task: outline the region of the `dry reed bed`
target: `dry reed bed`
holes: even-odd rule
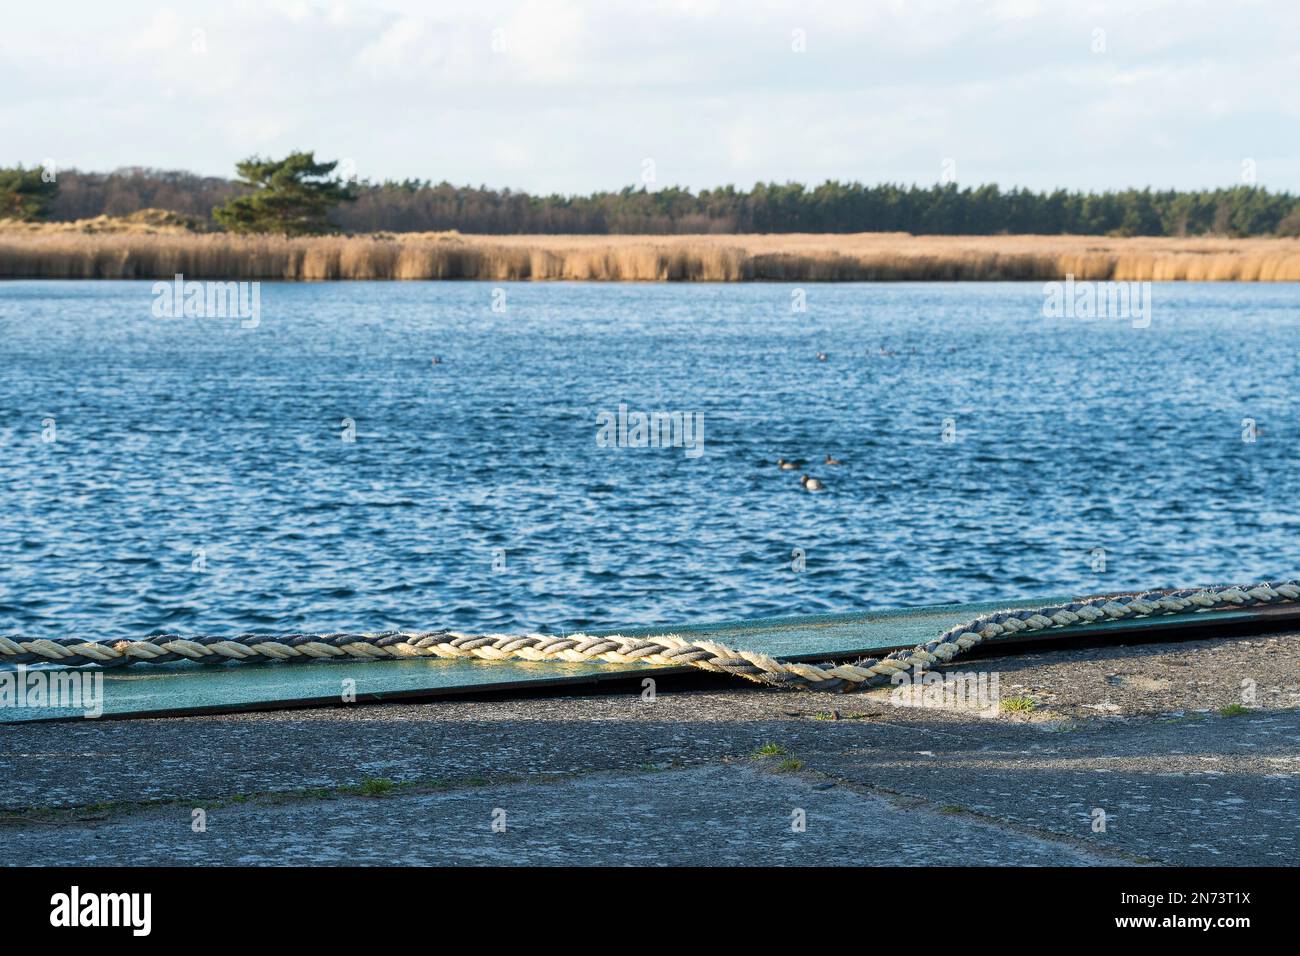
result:
[[[663,236],[465,236],[454,233],[319,237],[296,239],[139,230],[88,232],[50,226],[0,228],[0,278],[167,278],[179,273],[189,278],[323,280],[346,279],[396,279],[730,281],[1046,280],[1072,274],[1080,280],[1300,281],[1300,239],[1113,238],[1066,236],[913,237],[907,234]]]

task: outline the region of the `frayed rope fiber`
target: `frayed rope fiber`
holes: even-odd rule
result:
[[[228,637],[159,635],[140,640],[105,642],[75,638],[25,640],[0,636],[0,664],[54,663],[68,668],[92,665],[111,667],[139,662],[164,663],[187,660],[201,663],[332,660],[386,660],[420,658],[470,658],[487,661],[519,660],[692,666],[782,688],[851,691],[888,684],[894,672],[923,670],[947,662],[980,643],[1026,631],[1040,631],[1144,617],[1188,615],[1216,609],[1296,603],[1300,596],[1300,584],[1293,581],[1277,585],[1225,586],[1101,596],[1055,606],[995,612],[977,617],[913,648],[845,664],[787,661],[705,640],[687,640],[672,634],[649,637],[570,635],[466,635],[452,631],[268,635],[252,633]]]

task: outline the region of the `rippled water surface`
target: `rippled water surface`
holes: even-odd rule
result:
[[[809,285],[806,313],[793,312],[791,286],[505,284],[505,312],[492,311],[493,286],[473,283],[262,284],[259,328],[219,319],[155,320],[149,282],[2,282],[0,295],[0,633],[131,637],[161,630],[456,628],[548,630],[675,623],[1271,577],[1300,571],[1297,286],[1157,284],[1152,326],[1044,318],[1039,284]],[[632,410],[702,413],[705,453],[692,460],[679,448],[598,448],[596,414],[624,403]],[[803,458],[827,490],[809,494],[776,458]],[[1258,441],[1242,441],[1244,418],[1258,421]],[[355,421],[356,441],[344,442],[344,418]]]

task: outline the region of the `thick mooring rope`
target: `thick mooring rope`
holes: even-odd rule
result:
[[[707,640],[687,640],[674,635],[646,637],[571,635],[466,635],[451,631],[271,635],[251,633],[231,637],[159,635],[139,640],[108,643],[78,638],[25,640],[0,636],[0,663],[119,666],[137,662],[163,663],[186,660],[212,664],[229,661],[386,660],[428,657],[622,664],[691,665],[709,671],[728,673],[776,687],[849,691],[887,684],[897,671],[918,672],[947,662],[980,643],[1018,633],[1152,616],[1185,615],[1220,608],[1296,603],[1300,596],[1300,583],[1291,581],[1277,585],[1229,586],[1110,595],[1036,609],[1006,610],[982,615],[912,649],[846,664],[814,664],[778,660],[762,653],[732,648]]]

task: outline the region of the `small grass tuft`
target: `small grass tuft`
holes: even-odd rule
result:
[[[948,804],[938,807],[938,813],[946,815],[955,815],[965,813],[965,808],[959,805]]]
[[[1218,712],[1221,717],[1232,717],[1244,715],[1249,712],[1248,708],[1238,703],[1234,703],[1221,708]]]
[[[775,743],[766,743],[757,750],[754,755],[756,757],[763,757],[782,756],[789,753],[782,745]]]
[[[1035,710],[1037,706],[1036,702],[1030,697],[1025,695],[1018,696],[1005,699],[1001,702],[1001,708],[1004,712],[1021,713],[1027,713]]]
[[[803,768],[803,762],[794,758],[790,758],[780,762],[775,769],[779,772],[795,772]]]
[[[387,795],[396,788],[396,784],[391,780],[384,778],[368,778],[355,789],[359,795],[376,797]]]
[[[869,712],[845,712],[834,710],[833,711],[817,712],[801,715],[813,720],[834,722],[843,721],[861,720],[870,718],[874,715]]]

